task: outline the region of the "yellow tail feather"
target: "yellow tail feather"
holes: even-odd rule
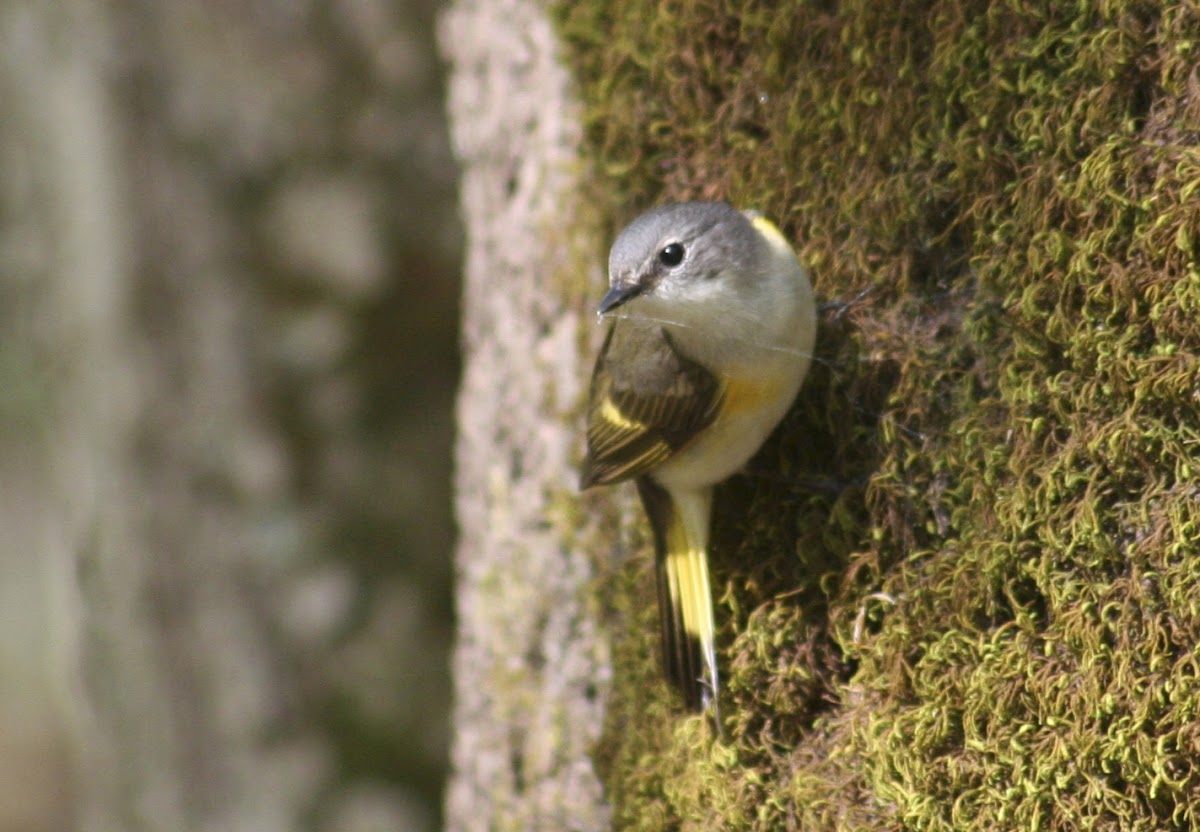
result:
[[[647,478],[642,478],[638,483],[641,496],[655,534],[658,574],[660,615],[664,669],[668,678],[681,692],[690,707],[698,710],[712,707],[715,717],[718,687],[712,595],[707,564],[707,547],[712,490],[669,492]]]

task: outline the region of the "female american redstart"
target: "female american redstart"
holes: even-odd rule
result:
[[[788,242],[773,224],[753,212],[741,212],[724,202],[692,202],[664,205],[635,218],[618,236],[609,255],[610,290],[598,306],[598,315],[614,320],[596,362],[591,386],[582,488],[634,479],[654,534],[664,670],[693,710],[715,706],[718,690],[713,611],[707,556],[713,487],[743,466],[762,444],[791,405],[807,371],[815,339],[816,311],[810,281]]]

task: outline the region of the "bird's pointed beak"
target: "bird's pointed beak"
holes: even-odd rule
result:
[[[600,303],[597,309],[597,314],[602,316],[622,305],[642,293],[646,285],[639,283],[621,284],[613,286]]]

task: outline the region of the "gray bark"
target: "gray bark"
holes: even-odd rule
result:
[[[579,336],[585,321],[579,295],[571,305],[566,287],[600,287],[597,259],[581,237],[574,172],[580,132],[553,31],[542,4],[520,0],[486,3],[463,0],[442,19],[441,44],[452,65],[449,104],[455,150],[463,167],[461,202],[468,239],[464,301],[464,374],[458,409],[456,505],[461,532],[457,558],[458,636],[453,666],[456,702],[453,717],[452,773],[447,804],[449,830],[581,830],[608,828],[608,814],[589,754],[601,730],[609,664],[598,613],[586,590],[594,572],[587,551],[566,544],[580,531],[576,496],[580,405],[588,358]]]

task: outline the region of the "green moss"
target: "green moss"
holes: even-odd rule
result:
[[[643,561],[615,582],[617,681],[602,758],[619,829],[1173,829],[1200,824],[1200,659],[1200,511],[1195,482],[1200,469],[1200,264],[1200,117],[1194,93],[1200,15],[1192,5],[1117,1],[1073,4],[881,3],[585,2],[561,5],[558,17],[581,87],[595,199],[614,230],[640,208],[667,200],[719,196],[777,219],[827,298],[865,297],[822,326],[819,363],[792,415],[755,463],[768,475],[737,478],[720,491],[714,552],[727,741],[712,742],[702,720],[675,715],[669,693],[656,680],[652,579]],[[811,487],[820,479],[842,482],[842,490]]]

